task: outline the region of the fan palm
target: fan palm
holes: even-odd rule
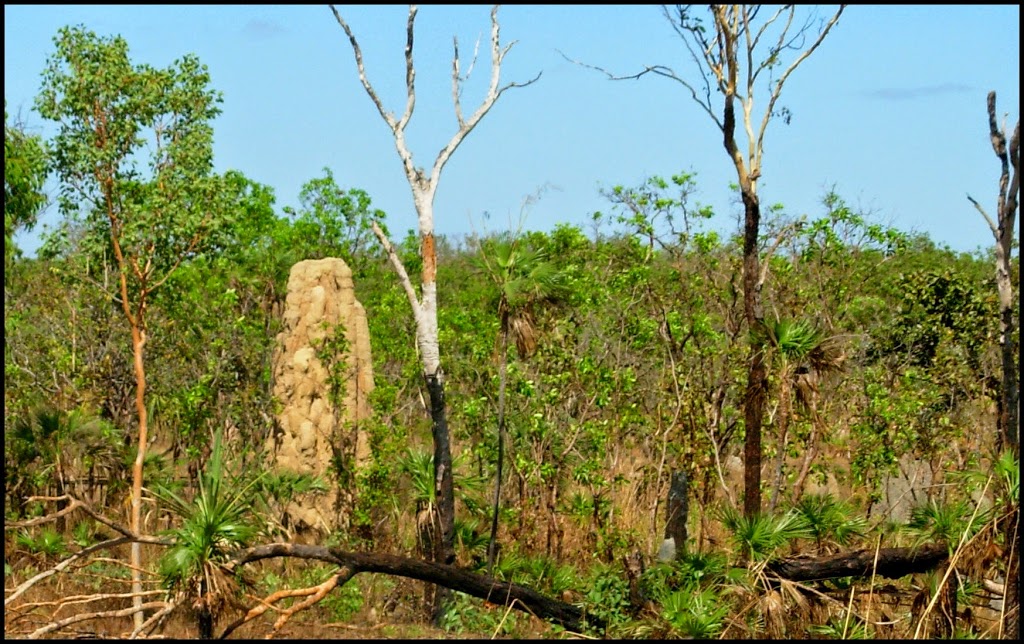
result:
[[[819,393],[818,385],[823,376],[841,368],[845,358],[835,337],[827,335],[808,321],[777,319],[765,323],[766,345],[770,347],[775,357],[778,375],[778,412],[776,425],[779,437],[776,464],[776,483],[769,509],[775,508],[781,495],[784,479],[783,475],[789,426],[793,413],[794,401],[809,412],[812,428],[804,460],[794,486],[798,492],[816,453],[816,440],[820,422],[817,412]]]
[[[743,515],[730,506],[724,506],[721,511],[721,519],[738,551],[750,553],[751,560],[760,563],[765,562],[786,545],[797,539],[813,538],[814,534],[805,517],[799,512],[792,510],[780,515],[769,514],[759,515],[749,518]]]
[[[214,622],[232,591],[232,582],[221,567],[233,550],[246,546],[260,531],[252,521],[253,491],[259,479],[243,484],[227,479],[220,440],[217,436],[205,470],[198,479],[198,492],[190,503],[167,487],[160,487],[154,492],[168,509],[183,520],[181,526],[170,531],[174,544],[160,560],[160,573],[165,587],[193,600],[192,606],[195,612],[200,638],[211,639]]]
[[[413,497],[416,504],[418,529],[419,546],[428,557],[435,544],[433,535],[434,528],[428,523],[434,521],[436,500],[435,479],[435,471],[432,451],[409,447],[398,461],[398,469],[408,476],[411,484]],[[454,457],[452,463],[456,496],[471,513],[480,515],[482,503],[478,501],[478,496],[486,483],[484,477],[467,474],[468,452],[462,452]],[[465,533],[460,531],[460,523],[456,521],[457,540],[465,537]],[[462,544],[467,545],[464,538]]]
[[[121,456],[116,432],[110,423],[85,411],[77,410],[65,412],[44,405],[34,410],[26,417],[19,417],[5,436],[5,476],[8,498],[20,500],[32,495],[48,493],[47,487],[54,487],[57,497],[68,493],[81,494],[84,490],[75,488],[72,483],[92,482],[97,470],[105,469],[108,475],[117,468]],[[62,517],[57,524],[62,532],[66,525]],[[66,501],[59,501],[58,509],[65,506]],[[32,486],[27,490],[20,489],[26,485]]]
[[[522,237],[505,235],[484,242],[481,246],[478,263],[498,289],[497,311],[499,320],[498,360],[499,364],[498,447],[495,488],[491,532],[488,548],[488,575],[492,569],[496,552],[496,537],[500,500],[500,489],[506,437],[505,414],[505,394],[507,382],[507,366],[509,339],[513,340],[520,358],[528,358],[536,351],[537,343],[533,309],[538,303],[555,299],[565,291],[563,275],[549,259],[546,250],[529,245]]]
[[[856,537],[864,536],[869,524],[865,518],[857,515],[849,504],[835,499],[831,494],[811,494],[800,499],[794,510],[803,516],[814,537],[819,554],[825,554],[827,544],[825,540],[830,540],[841,547],[849,546]]]

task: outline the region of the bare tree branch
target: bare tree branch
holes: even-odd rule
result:
[[[142,607],[130,607],[122,609],[89,613],[77,614],[61,620],[46,625],[40,628],[28,635],[28,639],[37,639],[48,633],[59,630],[72,624],[98,619],[112,617],[122,617],[135,614],[141,608],[142,610],[159,609],[166,608],[167,602],[151,602],[140,605]]]
[[[432,189],[435,189],[441,172],[450,157],[465,138],[476,126],[491,108],[504,91],[517,87],[525,87],[534,83],[542,76],[541,71],[534,78],[524,83],[518,83],[512,82],[502,87],[499,86],[501,64],[505,56],[517,42],[515,40],[503,48],[500,44],[500,29],[497,17],[498,5],[492,8],[490,15],[491,21],[491,77],[487,94],[475,112],[465,122],[459,117],[459,128],[447,145],[437,154],[431,173],[430,182]],[[453,91],[453,99],[458,106],[458,91]]]
[[[610,80],[636,80],[648,74],[653,74],[664,77],[677,82],[689,91],[693,99],[710,117],[721,130],[722,125],[717,116],[712,109],[710,103],[710,88],[706,88],[707,100],[702,100],[693,86],[677,74],[672,68],[662,65],[647,66],[639,72],[627,75],[616,75],[602,67],[589,64],[569,57],[559,49],[558,52],[565,60],[578,66],[597,71],[603,74]]]
[[[229,571],[247,563],[269,558],[292,557],[327,562],[351,571],[351,575],[362,573],[380,573],[405,577],[436,584],[496,603],[501,602],[512,605],[517,609],[534,615],[573,630],[581,630],[585,621],[599,627],[605,623],[599,617],[588,615],[579,607],[547,597],[527,587],[497,580],[491,577],[476,574],[454,566],[384,554],[366,553],[352,553],[322,546],[276,543],[246,549],[236,554],[226,567]]]
[[[840,7],[819,33],[817,38],[811,46],[803,50],[801,54],[794,60],[776,82],[772,90],[758,133],[756,147],[758,151],[763,150],[763,141],[767,127],[774,110],[775,105],[781,93],[784,84],[793,71],[818,48],[832,28],[837,23],[847,5],[840,5]],[[806,27],[799,32],[803,33]],[[758,167],[761,162],[758,158]]]
[[[798,221],[784,226],[778,233],[772,244],[766,251],[757,284],[757,288],[761,288],[766,280],[770,265],[770,261],[778,248],[785,240],[789,232],[794,231],[802,224]]]
[[[350,27],[337,10],[333,4],[329,6],[337,21],[349,38],[355,57],[359,78],[365,90],[383,118],[393,131],[398,129],[398,124],[393,115],[386,110],[367,77],[363,60],[361,49]],[[411,54],[411,46],[407,53],[407,61]],[[410,8],[410,16],[414,15],[415,11]]]
[[[398,276],[401,284],[406,293],[410,303],[414,311],[419,311],[420,305],[417,295],[406,270],[389,239],[376,221],[371,222],[372,229]]]
[[[967,198],[975,207],[983,217],[989,226],[991,231],[998,242],[1000,237],[999,228],[982,206],[968,193]]]
[[[349,38],[355,57],[359,78],[366,92],[393,133],[397,150],[402,161],[405,172],[410,181],[419,178],[419,173],[413,162],[412,157],[405,143],[404,129],[411,118],[415,103],[413,55],[413,26],[417,9],[415,5],[411,5],[407,24],[407,38],[405,54],[406,60],[406,75],[407,95],[406,108],[400,121],[397,121],[392,113],[386,110],[368,78],[366,73],[361,50],[353,32],[333,4],[329,6],[337,21]]]
[[[69,506],[56,513],[24,522],[5,524],[5,529],[16,527],[25,527],[53,521],[73,510],[80,509],[91,517],[122,535],[87,547],[63,560],[50,569],[40,572],[14,589],[11,596],[5,598],[4,607],[9,605],[33,586],[40,581],[65,570],[74,562],[95,552],[126,543],[144,543],[165,546],[171,546],[170,540],[137,534],[121,526],[92,510],[88,505],[69,495],[65,495],[58,497],[30,497],[30,500],[69,501]],[[142,589],[133,589],[136,594]]]

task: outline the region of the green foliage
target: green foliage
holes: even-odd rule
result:
[[[725,625],[725,619],[732,609],[730,603],[724,600],[719,591],[711,587],[702,587],[693,583],[667,595],[662,602],[662,617],[681,638],[710,639],[717,637],[722,631]]]
[[[799,360],[808,356],[822,341],[823,333],[806,320],[794,320],[777,319],[766,324],[764,332],[768,343],[789,360]]]
[[[984,527],[987,517],[985,512],[978,512],[974,504],[965,499],[943,502],[933,499],[913,509],[907,525],[908,531],[917,537],[916,543],[946,543],[952,554],[961,542],[965,542]]]
[[[5,168],[4,172],[5,192],[4,202],[5,220],[5,272],[11,269],[11,264],[20,254],[13,241],[14,234],[21,230],[32,230],[39,215],[46,206],[48,198],[43,189],[47,173],[47,150],[41,137],[27,132],[25,126],[19,123],[10,123],[5,98]]]
[[[529,587],[553,596],[560,596],[565,591],[580,588],[580,579],[575,567],[561,563],[549,556],[524,553],[521,548],[513,547],[504,551],[495,564],[493,572],[495,578]]]
[[[994,501],[993,506],[997,508],[1011,506],[1019,506],[1019,486],[1020,470],[1019,461],[1010,450],[1003,450],[989,468],[973,467],[961,472],[954,472],[949,475],[954,483],[965,485],[963,492],[969,492],[973,494],[988,485]]]
[[[313,492],[324,492],[329,488],[320,476],[276,468],[266,472],[256,480],[260,493],[273,498],[282,504],[286,504],[297,495]]]
[[[143,290],[175,267],[184,255],[197,251],[199,241],[221,225],[221,219],[229,213],[223,179],[212,175],[212,121],[219,113],[220,94],[209,88],[210,75],[196,57],[188,54],[165,69],[131,63],[127,43],[120,37],[102,38],[80,26],[62,28],[54,40],[56,51],[48,58],[36,107],[42,116],[57,123],[59,130],[53,142],[52,164],[61,181],[60,208],[67,217],[86,222],[85,237],[78,242],[93,258],[111,260],[110,243],[116,244],[114,251],[137,268],[131,272]]]
[[[996,502],[1011,505],[1019,506],[1019,490],[1020,468],[1019,458],[1014,455],[1012,451],[1006,449],[999,456],[993,467],[993,475],[998,483]]]
[[[907,273],[897,281],[896,288],[903,298],[891,331],[880,339],[876,351],[883,355],[895,354],[907,357],[914,366],[927,368],[939,366],[942,355],[942,344],[948,344],[962,355],[969,366],[977,368],[983,348],[993,343],[996,324],[996,299],[990,288],[986,294],[967,276],[955,269],[946,268]]]
[[[303,185],[299,198],[301,206],[298,211],[286,206],[284,212],[293,217],[291,244],[303,249],[302,259],[318,259],[326,257],[341,257],[350,266],[357,281],[366,275],[371,263],[380,259],[382,255],[372,231],[372,224],[375,220],[383,226],[384,212],[378,209],[371,209],[371,198],[365,191],[355,188],[344,191],[338,186],[331,170],[325,166],[323,177],[310,180]]]
[[[339,588],[335,589],[322,600],[323,605],[329,612],[332,621],[339,622],[346,622],[352,619],[362,608],[364,604],[364,596],[358,579],[351,579]]]
[[[407,476],[412,488],[413,498],[418,507],[427,507],[435,504],[433,452],[410,447],[398,461],[399,471]],[[460,501],[472,512],[477,511],[482,507],[479,496],[487,481],[482,477],[468,473],[468,453],[464,452],[453,457],[456,498]]]
[[[27,529],[19,531],[16,538],[17,545],[32,554],[39,556],[44,563],[55,560],[68,553],[67,547],[63,536],[52,526],[46,526],[34,534]]]
[[[510,610],[503,606],[491,604],[457,591],[454,596],[440,622],[440,627],[448,632],[460,634],[486,634],[516,638],[521,614],[515,610]]]
[[[831,494],[808,494],[801,498],[795,509],[803,518],[812,534],[817,546],[819,553],[824,553],[829,541],[833,541],[837,546],[849,547],[856,538],[864,536],[868,528],[867,519],[863,516],[856,516],[853,509],[848,503],[836,500]]]
[[[485,561],[488,541],[486,534],[482,531],[480,521],[475,518],[464,519],[457,517],[455,521],[455,543],[458,558],[464,561],[468,560],[478,567]]]
[[[844,610],[839,616],[831,617],[825,625],[813,625],[809,628],[810,632],[823,639],[860,640],[874,639],[869,625],[860,617],[851,614]]]
[[[59,495],[70,491],[65,483],[69,478],[81,480],[96,472],[116,474],[124,471],[122,461],[126,454],[120,435],[109,422],[97,417],[87,410],[76,410],[66,413],[49,406],[39,406],[5,428],[5,494],[11,508],[18,512],[25,510],[23,498],[55,492]]]
[[[479,254],[474,258],[478,266],[495,285],[499,293],[498,312],[507,309],[511,312],[528,306],[533,303],[556,297],[562,294],[566,288],[562,275],[551,260],[548,249],[531,244],[531,239],[507,234],[480,240]]]
[[[707,586],[729,582],[735,573],[730,566],[726,555],[719,552],[707,552],[687,551],[671,562],[657,564],[646,569],[640,579],[641,587],[647,596],[660,602],[670,593],[685,587],[696,585]],[[746,572],[740,569],[735,569],[742,574]]]
[[[652,176],[634,189],[618,185],[601,193],[614,205],[614,222],[622,226],[642,244],[646,245],[645,260],[650,260],[657,246],[667,249],[674,247],[685,247],[694,233],[693,229],[714,215],[710,206],[690,203],[697,189],[696,174],[691,172],[683,172],[670,176],[669,181],[659,176]],[[594,213],[595,222],[599,223],[606,217],[601,213]],[[706,247],[710,238],[703,236],[701,245]],[[666,236],[672,242],[665,242]]]
[[[753,562],[761,562],[766,561],[795,540],[813,538],[814,534],[805,517],[799,512],[791,510],[779,515],[761,514],[748,518],[727,504],[721,512],[721,519],[738,551],[748,552]]]
[[[170,531],[174,544],[160,559],[160,573],[165,587],[178,590],[201,597],[212,590],[206,587],[208,576],[233,550],[247,545],[260,531],[252,516],[254,492],[257,484],[255,480],[247,482],[230,478],[219,439],[214,442],[213,450],[204,471],[198,481],[198,492],[190,502],[166,487],[156,488],[156,494],[164,506],[183,521],[181,526]]]
[[[625,623],[629,616],[629,592],[628,583],[614,566],[598,563],[591,570],[582,586],[586,589],[582,603],[587,614],[592,615],[604,621],[607,628],[612,628],[616,625]]]
[[[95,542],[95,534],[93,521],[83,521],[76,524],[72,531],[72,539],[76,546],[80,548],[85,548],[91,545]]]

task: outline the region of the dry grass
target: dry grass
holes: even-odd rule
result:
[[[851,584],[796,584],[765,580],[751,588],[735,587],[722,595],[735,609],[729,619],[724,636],[742,638],[770,637],[796,639],[866,635],[876,638],[910,638],[934,633],[934,615],[938,597],[935,580],[926,574],[891,582],[883,579],[857,580]],[[595,560],[608,559],[598,546],[604,536],[616,535],[615,553],[640,551],[649,562],[661,541],[671,466],[657,467],[651,454],[637,446],[620,446],[603,476],[620,482],[605,489],[610,510],[604,520],[579,520],[566,514],[565,503],[574,492],[586,494],[593,491],[573,483],[563,487],[556,516],[549,516],[549,505],[538,496],[522,522],[502,524],[499,539],[506,548],[555,558],[559,563],[574,565],[582,581]],[[281,616],[280,610],[270,610],[232,633],[231,638],[362,639],[492,638],[496,632],[449,632],[426,624],[422,618],[423,584],[407,580],[371,581],[382,577],[360,576],[348,583],[362,582],[363,606],[342,622],[323,601],[293,615],[275,633],[274,624]],[[73,574],[59,574],[33,588],[5,611],[5,637],[24,636],[87,605],[76,597],[108,595],[86,603],[91,612],[115,611],[130,605],[130,600],[112,596],[130,591],[127,578],[78,566]],[[704,488],[704,481],[690,481],[690,537],[701,551],[728,552],[728,535],[713,513],[730,499],[717,473],[707,478],[712,489]],[[1004,555],[997,545],[998,530],[991,524],[957,550],[955,566],[962,579],[982,579]],[[971,604],[959,606],[958,630],[971,629],[982,637],[996,638],[1000,615],[987,604],[992,596],[977,590]],[[132,632],[131,616],[105,617],[72,625],[49,636],[124,638]],[[415,522],[408,511],[390,518],[394,531],[386,531],[373,549],[388,552],[412,552],[415,547]],[[198,636],[193,618],[183,608],[169,615],[155,636],[188,639]],[[304,563],[279,561],[248,566],[246,574],[255,579],[272,571],[295,588]],[[25,580],[31,566],[42,571],[43,563],[18,554],[8,531],[6,558],[16,569],[4,582],[10,590]],[[560,636],[544,622],[519,613],[515,633],[520,637],[552,638]],[[664,632],[656,613],[644,615],[631,628],[634,635]],[[279,588],[263,585],[243,602],[249,608]],[[127,548],[120,547],[105,554],[107,564],[127,561]],[[215,630],[219,633],[228,623],[244,614],[243,608],[230,608]],[[515,485],[506,485],[506,508],[516,505],[518,494]],[[147,560],[153,563],[163,549],[151,545],[144,548]],[[479,609],[497,611],[495,623],[500,623],[506,607],[488,606]],[[873,535],[870,542],[854,547],[879,547],[882,541]],[[950,572],[950,583],[960,583],[960,578]],[[725,472],[726,485],[736,484]],[[294,606],[301,598],[278,607]]]

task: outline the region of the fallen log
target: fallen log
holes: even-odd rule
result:
[[[393,555],[370,553],[354,553],[323,546],[280,543],[252,547],[236,553],[225,568],[231,570],[247,563],[269,558],[288,557],[321,561],[349,569],[353,575],[360,573],[378,573],[404,577],[435,584],[497,604],[507,605],[559,625],[571,631],[581,632],[586,625],[600,629],[604,627],[604,621],[594,615],[588,615],[581,608],[546,596],[528,587],[502,581],[453,566]]]
[[[860,550],[848,553],[824,557],[793,557],[770,562],[765,569],[779,577],[792,581],[811,581],[853,576],[860,577],[869,577],[874,575],[895,579],[914,573],[925,572],[933,569],[949,557],[948,545],[944,544],[930,544],[916,548],[888,548]]]

